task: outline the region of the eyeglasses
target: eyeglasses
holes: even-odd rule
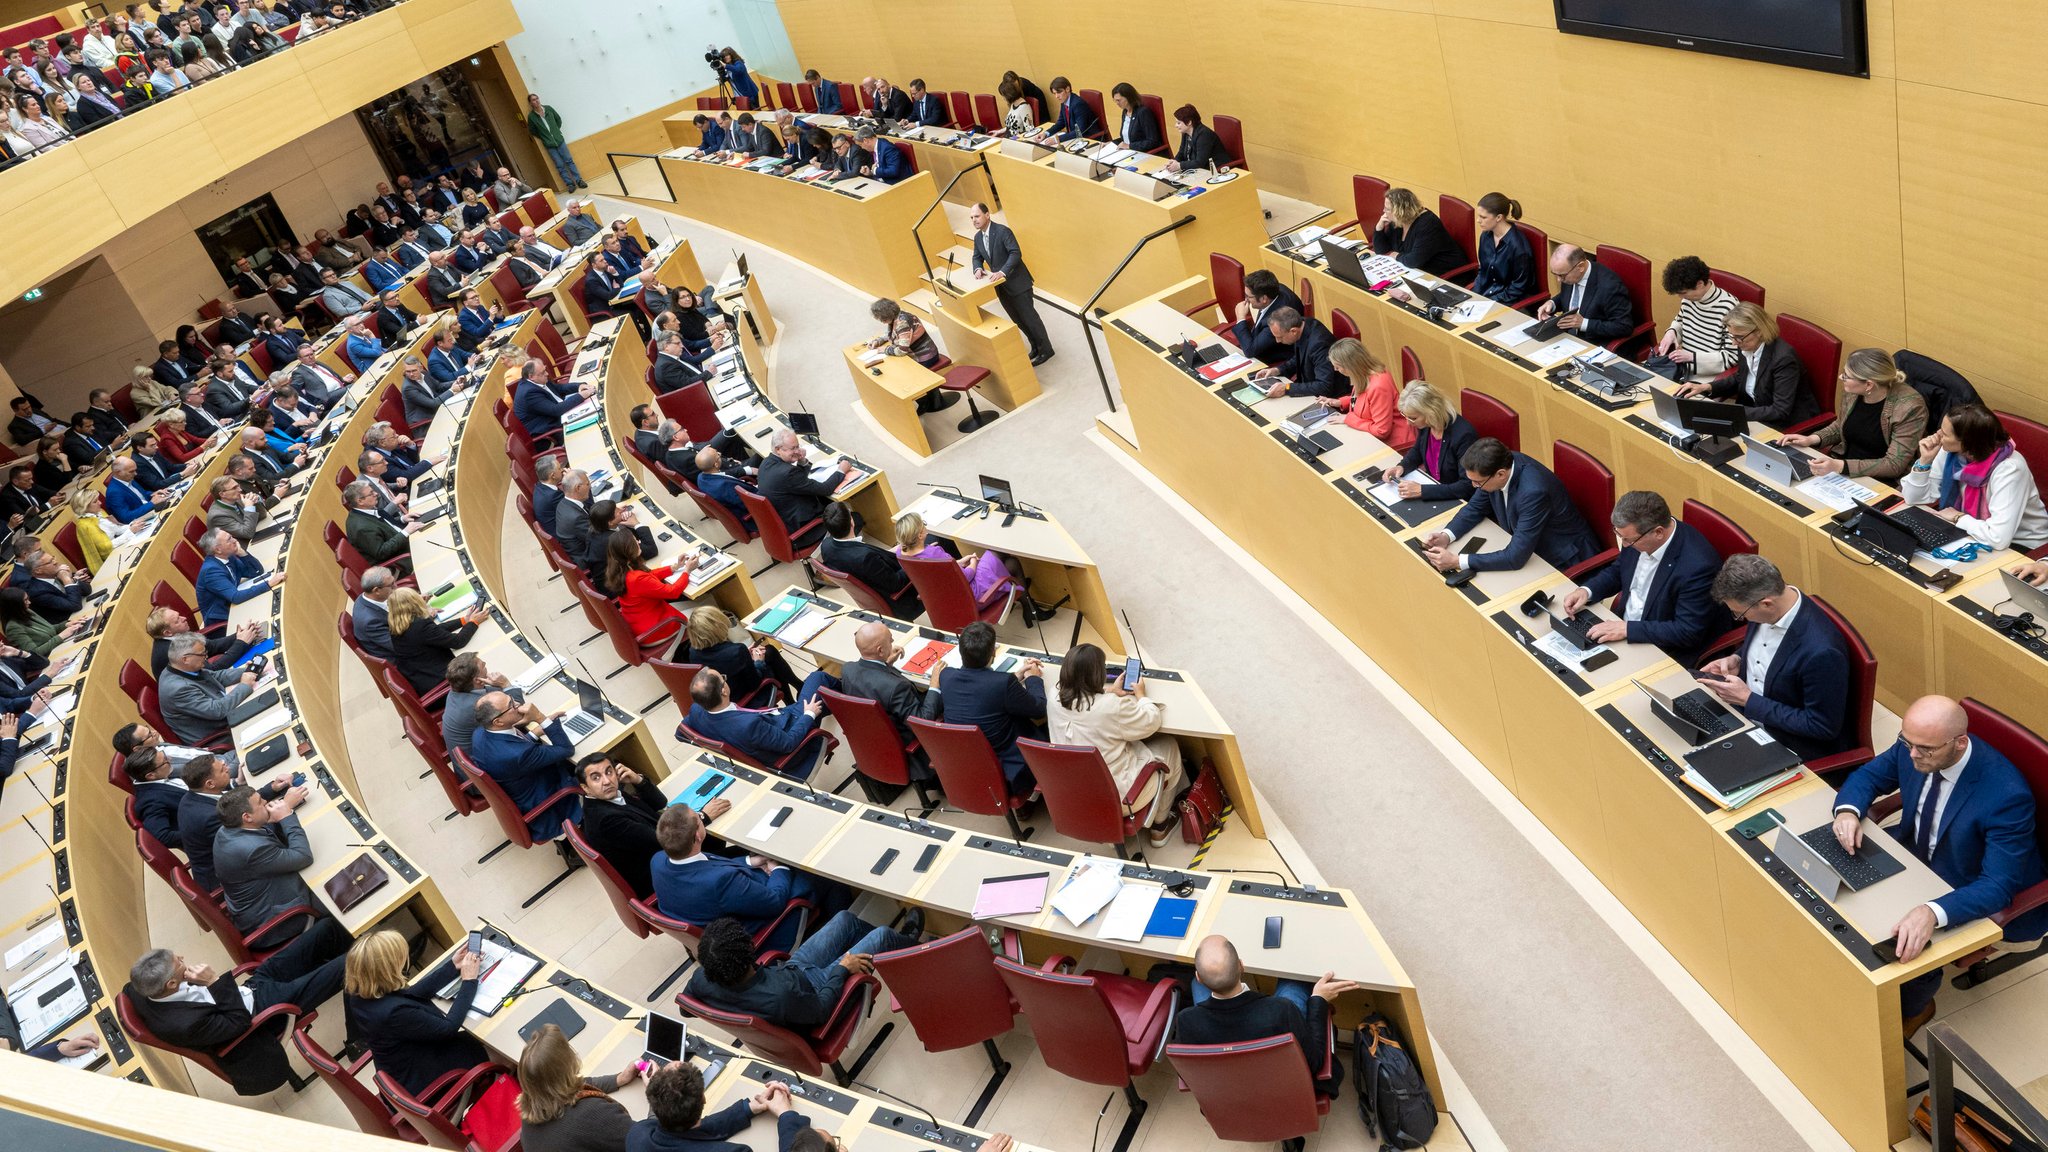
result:
[[[1665,524],[1660,524],[1646,532],[1638,532],[1628,537],[1623,537],[1621,528],[1616,530],[1616,544],[1622,547],[1634,547],[1640,542],[1652,536],[1669,525]]]
[[[1910,755],[1916,758],[1931,757],[1954,743],[1953,738],[1933,745],[1923,745],[1907,740],[1902,734],[1899,738],[1899,743],[1907,749]]]

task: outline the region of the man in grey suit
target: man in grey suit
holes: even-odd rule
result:
[[[1035,366],[1051,358],[1054,353],[1036,309],[1031,275],[1023,260],[1014,233],[1008,226],[993,222],[986,204],[978,202],[972,206],[969,219],[975,231],[971,269],[978,280],[994,274],[1003,278],[996,290],[999,304],[1027,338],[1030,350],[1030,362]]]
[[[317,361],[315,347],[309,342],[299,346],[295,353],[296,365],[292,371],[291,381],[295,394],[322,411],[332,407],[355,377],[351,374],[339,374]]]
[[[554,537],[576,561],[589,565],[594,532],[590,520],[591,486],[589,474],[581,469],[573,469],[564,473],[561,484],[562,497],[555,510]]]
[[[443,384],[431,378],[424,363],[416,356],[408,356],[404,362],[400,392],[406,420],[409,425],[423,424],[432,420],[439,407],[447,402],[460,389],[452,384]]]
[[[320,294],[320,301],[337,320],[368,310],[370,306],[370,298],[368,294],[352,285],[341,282],[336,272],[330,268],[321,272],[321,282],[324,286]]]
[[[842,692],[847,695],[875,701],[888,712],[905,742],[912,736],[905,720],[911,716],[935,721],[941,715],[941,695],[935,687],[927,691],[913,683],[892,664],[903,655],[889,628],[879,621],[868,621],[856,631],[854,641],[861,658],[843,665],[840,676]]]
[[[214,500],[206,515],[207,527],[224,531],[246,545],[250,543],[266,517],[261,495],[254,491],[244,490],[236,478],[221,476],[213,481],[209,489]]]
[[[395,659],[389,625],[387,602],[396,585],[396,578],[391,569],[380,565],[366,568],[361,577],[361,593],[351,605],[351,620],[358,646],[373,656],[387,660]]]
[[[203,746],[227,727],[233,709],[250,696],[259,676],[253,669],[231,668],[214,671],[204,667],[208,658],[206,638],[196,632],[170,637],[167,666],[158,681],[160,711],[174,738],[186,745]]]
[[[299,872],[314,861],[309,841],[295,810],[308,796],[305,785],[293,787],[277,800],[265,802],[251,786],[230,788],[217,803],[222,826],[215,835],[213,866],[234,924],[245,936],[295,905],[320,907]],[[251,947],[270,949],[292,940],[312,923],[311,917],[292,917],[259,937],[248,939]]]

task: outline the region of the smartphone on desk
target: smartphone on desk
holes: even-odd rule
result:
[[[1263,948],[1269,950],[1280,948],[1283,935],[1284,916],[1268,916],[1264,923]]]

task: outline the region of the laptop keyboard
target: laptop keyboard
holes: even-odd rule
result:
[[[1930,551],[1946,546],[1964,534],[1952,524],[1938,516],[1923,509],[1913,508],[1892,514],[1895,520],[1913,533],[1923,548]]]
[[[1694,689],[1673,700],[1674,712],[1678,717],[1702,731],[1707,738],[1714,738],[1737,730],[1744,724],[1740,717],[1711,703],[1703,689]]]
[[[596,731],[603,723],[601,718],[591,716],[589,713],[580,711],[564,718],[562,723],[565,732],[575,741],[579,741]]]
[[[1858,891],[1886,877],[1887,873],[1869,860],[1853,856],[1843,849],[1830,824],[1804,833],[1799,838],[1838,874],[1851,890]],[[1879,854],[1874,845],[1865,844],[1865,856]]]

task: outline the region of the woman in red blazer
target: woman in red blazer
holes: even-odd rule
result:
[[[670,580],[678,568],[670,564],[651,569],[642,557],[641,541],[630,527],[615,528],[607,538],[604,591],[615,598],[624,621],[644,645],[677,638],[686,622],[686,613],[674,603],[685,598],[688,579]],[[686,559],[682,570],[686,572],[699,565]]]
[[[205,446],[205,439],[193,435],[186,430],[184,412],[173,408],[164,414],[153,427],[158,436],[160,453],[169,461],[182,465],[197,456]]]

